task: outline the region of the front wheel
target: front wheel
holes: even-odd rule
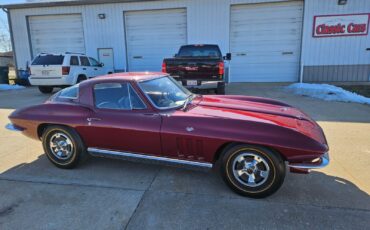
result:
[[[49,94],[53,92],[53,87],[49,86],[39,86],[38,88],[41,93],[45,94]]]
[[[60,168],[68,169],[76,167],[79,163],[87,158],[87,152],[83,142],[78,133],[73,129],[68,127],[60,126],[49,126],[44,132],[42,138],[42,142],[44,150],[49,160],[55,165]]]
[[[284,161],[279,154],[265,147],[242,144],[244,145],[237,145],[225,151],[222,158],[221,173],[224,180],[232,190],[244,196],[255,198],[261,198],[266,197],[276,192],[282,186],[285,176],[285,165]]]

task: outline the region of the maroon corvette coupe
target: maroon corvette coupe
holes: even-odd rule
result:
[[[99,77],[62,90],[54,95],[43,104],[16,110],[9,117],[11,123],[7,127],[13,130],[21,131],[24,135],[42,141],[44,150],[49,160],[60,168],[72,168],[85,159],[88,155],[159,162],[171,164],[210,168],[218,163],[222,175],[227,184],[235,191],[243,195],[258,198],[265,197],[277,191],[284,181],[286,170],[286,163],[292,172],[307,173],[309,169],[325,167],[329,162],[328,146],[322,130],[318,124],[301,111],[282,102],[264,98],[241,96],[203,96],[190,93],[171,77],[163,73],[123,73]]]

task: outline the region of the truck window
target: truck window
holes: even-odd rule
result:
[[[200,45],[198,46],[184,46],[180,48],[178,55],[178,57],[210,57],[221,58],[221,53],[218,47],[217,46],[203,45],[205,46]]]
[[[62,65],[62,64],[64,60],[64,56],[62,55],[39,55],[33,60],[32,65]]]

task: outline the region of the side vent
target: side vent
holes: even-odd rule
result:
[[[178,157],[183,158],[185,158],[191,160],[204,160],[203,141],[186,138],[179,138],[179,136],[176,140],[177,144],[177,147]]]

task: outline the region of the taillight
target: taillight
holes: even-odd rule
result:
[[[219,75],[224,75],[224,62],[219,62],[218,66],[219,70],[219,73],[218,71]]]
[[[62,69],[62,75],[69,75],[70,69],[70,67],[63,66]]]
[[[163,62],[162,65],[162,71],[163,73],[167,73],[167,67],[165,62]]]

